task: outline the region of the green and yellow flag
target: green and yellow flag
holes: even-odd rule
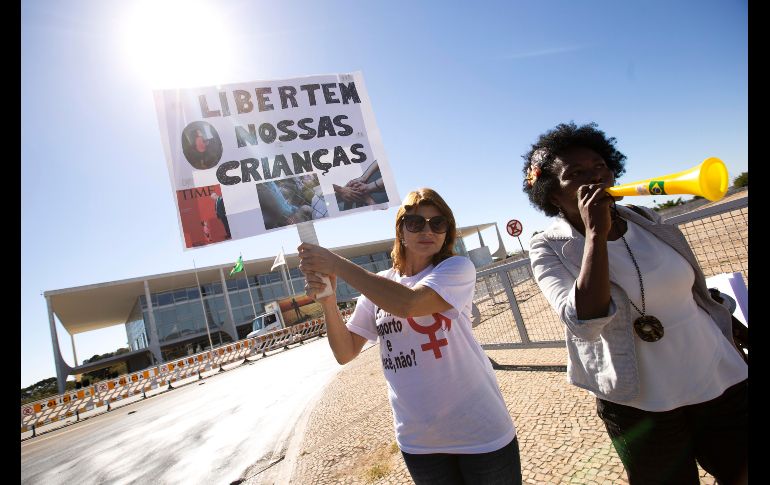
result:
[[[229,274],[229,276],[231,276],[235,273],[237,273],[241,271],[243,271],[244,267],[243,266],[242,256],[239,256],[238,260],[237,261],[231,270]]]
[[[654,180],[649,183],[648,190],[651,195],[667,195],[665,191],[665,181],[661,180]]]

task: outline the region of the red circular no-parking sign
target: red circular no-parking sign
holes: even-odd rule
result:
[[[522,232],[522,225],[520,221],[513,219],[508,222],[506,226],[507,231],[510,235],[514,237],[518,237]]]

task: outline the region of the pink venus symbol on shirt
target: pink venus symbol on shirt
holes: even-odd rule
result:
[[[407,321],[412,329],[419,333],[429,335],[429,343],[421,344],[421,349],[424,351],[433,350],[434,356],[436,359],[443,358],[439,347],[448,345],[448,342],[446,338],[436,339],[436,333],[445,323],[445,329],[450,331],[451,325],[451,320],[439,313],[435,313],[431,315],[434,317],[434,323],[428,326],[423,326],[419,324],[413,319],[411,317],[407,317]]]

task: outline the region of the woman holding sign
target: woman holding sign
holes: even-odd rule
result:
[[[711,298],[699,265],[683,234],[674,226],[662,223],[659,215],[648,208],[618,206],[606,191],[624,171],[625,156],[615,148],[615,138],[609,138],[592,123],[580,126],[564,123],[541,135],[524,158],[524,190],[533,205],[549,216],[558,216],[553,225],[530,240],[530,257],[535,280],[566,327],[569,381],[597,396],[597,410],[625,467],[630,483],[699,484],[697,463],[721,483],[744,483],[747,479],[747,366],[733,342],[730,312]]]
[[[452,211],[435,191],[425,188],[408,193],[397,213],[391,269],[375,274],[321,247],[305,243],[299,245],[300,269],[307,277],[306,292],[312,296],[323,292],[322,274],[328,275],[334,290],[338,276],[362,293],[350,319],[345,325],[339,313],[335,294],[317,300],[324,309],[330,346],[339,364],[350,362],[360,353],[367,340],[379,342],[380,354],[393,412],[396,440],[415,484],[521,484],[519,452],[514,425],[506,407],[490,362],[472,334],[470,317],[475,286],[475,268],[468,258],[453,255],[456,227]]]

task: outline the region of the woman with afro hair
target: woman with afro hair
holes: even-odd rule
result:
[[[711,298],[701,268],[681,231],[665,223],[652,209],[620,205],[606,192],[625,171],[625,157],[615,146],[616,138],[608,137],[593,122],[578,127],[574,122],[561,124],[541,135],[524,157],[524,190],[535,207],[556,219],[551,226],[530,240],[530,258],[535,280],[565,326],[569,382],[590,392],[597,399],[597,411],[624,465],[630,484],[699,484],[697,463],[721,483],[745,483],[747,479],[747,365],[733,341],[730,311]]]

